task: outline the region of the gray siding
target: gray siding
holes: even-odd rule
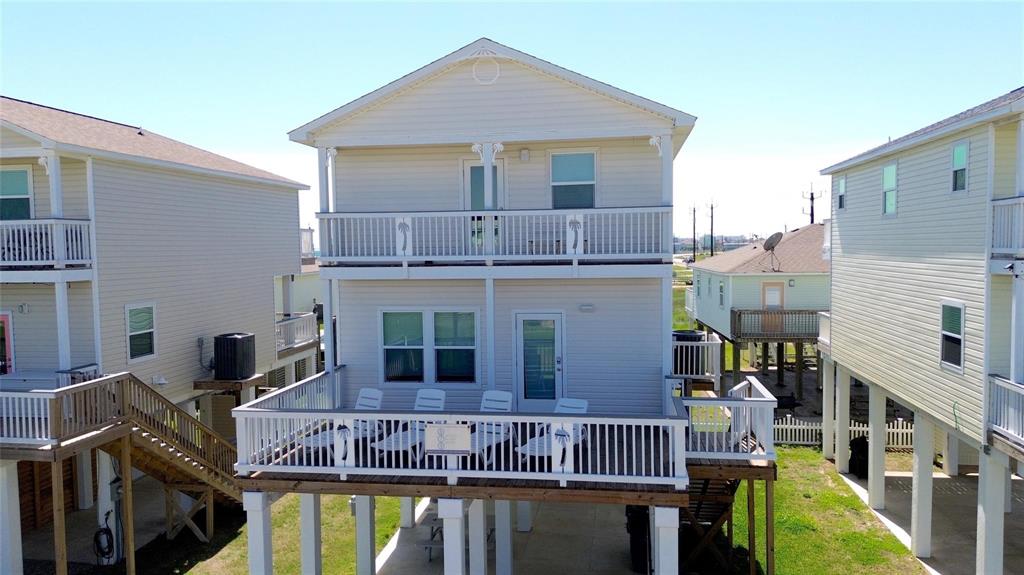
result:
[[[276,358],[274,335],[274,276],[299,272],[297,194],[292,191],[129,164],[96,161],[94,165],[98,264],[102,331],[103,369],[108,372],[131,370],[145,382],[161,376],[169,382],[162,392],[177,401],[191,394],[193,380],[208,374],[200,365],[196,339],[234,331],[252,332],[256,335],[257,370],[267,370]],[[156,306],[157,357],[129,364],[126,351],[125,305],[152,301]]]

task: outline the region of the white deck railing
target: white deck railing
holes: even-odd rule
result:
[[[993,200],[992,205],[993,212],[992,249],[993,253],[1014,255],[1024,253],[1024,196],[1019,196]]]
[[[689,457],[714,459],[775,460],[773,421],[777,400],[754,376],[748,376],[746,380],[729,390],[727,397],[690,397],[674,398],[679,413],[685,413],[689,420],[689,430],[686,450]]]
[[[671,207],[639,207],[569,210],[523,210],[381,213],[318,213],[323,236],[320,259],[322,263],[364,262],[457,261],[471,258],[518,261],[546,260],[631,259],[668,259],[672,256]]]
[[[685,418],[655,417],[622,417],[591,415],[455,412],[368,412],[333,408],[341,377],[319,374],[233,410],[236,421],[239,459],[236,471],[243,475],[263,471],[295,473],[337,473],[343,478],[353,475],[394,475],[444,478],[453,485],[461,478],[526,479],[587,482],[665,484],[681,489],[687,486],[685,445],[686,425]],[[437,455],[425,451],[426,434],[438,423],[472,429],[469,453]],[[373,444],[395,434],[403,439],[393,441],[404,448],[383,449]]]
[[[277,351],[279,351],[316,340],[318,333],[318,325],[316,314],[311,312],[289,314],[276,322],[275,327],[275,332],[277,347]]]
[[[1017,383],[998,375],[989,375],[989,400],[989,423],[993,431],[1024,446],[1024,383]]]
[[[90,222],[86,220],[40,219],[36,220],[9,220],[0,222],[0,264],[7,266],[44,266],[63,267],[69,265],[83,265],[91,263]]]
[[[695,306],[694,291],[693,287],[686,287],[684,293],[684,307],[687,313],[692,320],[695,313]]]
[[[831,335],[830,328],[830,312],[818,312],[819,319],[818,320],[818,343],[826,348],[827,351],[830,347],[830,339]]]
[[[721,393],[721,341],[717,334],[711,333],[706,335],[704,341],[691,342],[683,341],[673,341],[673,359],[672,364],[673,368],[672,377],[667,380],[671,391],[673,386],[678,386],[683,379],[697,379],[710,380],[717,392]]]

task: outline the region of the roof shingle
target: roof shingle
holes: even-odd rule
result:
[[[824,237],[824,224],[809,225],[787,232],[776,247],[773,255],[763,249],[763,242],[741,247],[694,263],[693,268],[713,272],[731,274],[795,273],[829,273],[829,263],[821,257]]]

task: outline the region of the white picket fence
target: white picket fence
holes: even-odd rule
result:
[[[774,421],[774,438],[776,444],[801,445],[820,445],[822,434],[822,422],[815,420],[807,420],[789,416],[779,418]],[[887,423],[886,430],[886,449],[910,449],[913,445],[913,423],[902,419]],[[868,435],[868,423],[852,421],[850,435],[851,439]]]

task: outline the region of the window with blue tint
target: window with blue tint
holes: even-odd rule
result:
[[[897,201],[897,165],[893,163],[883,167],[882,174],[883,210],[883,215],[891,215],[896,213]]]
[[[952,191],[965,191],[967,187],[968,142],[960,142],[953,145],[952,153]]]
[[[839,177],[837,181],[837,209],[844,209],[846,201],[845,202],[846,194],[846,179],[845,175]]]
[[[423,314],[419,312],[383,312],[384,373],[386,381],[424,382],[424,359]]]
[[[151,304],[137,304],[126,306],[126,312],[128,347],[128,357],[129,361],[142,359],[156,354],[155,321],[155,307]]]
[[[483,166],[470,166],[470,182],[471,210],[478,211],[485,210],[484,194],[485,188]],[[492,167],[493,182],[492,193],[492,208],[495,209],[499,206],[497,200],[499,191],[501,187],[501,183],[498,177],[498,165]]]
[[[31,174],[29,168],[5,168],[0,171],[0,220],[18,220],[31,218],[32,191],[31,186]]]
[[[941,307],[941,344],[940,348],[941,354],[941,361],[945,364],[959,369],[963,368],[964,334],[964,305],[957,303],[943,303]]]
[[[552,206],[555,209],[593,208],[595,204],[596,174],[596,155],[592,151],[583,153],[556,153],[551,155],[551,172]]]
[[[474,312],[434,312],[434,340],[437,382],[472,382],[476,380],[476,339],[475,316]]]

